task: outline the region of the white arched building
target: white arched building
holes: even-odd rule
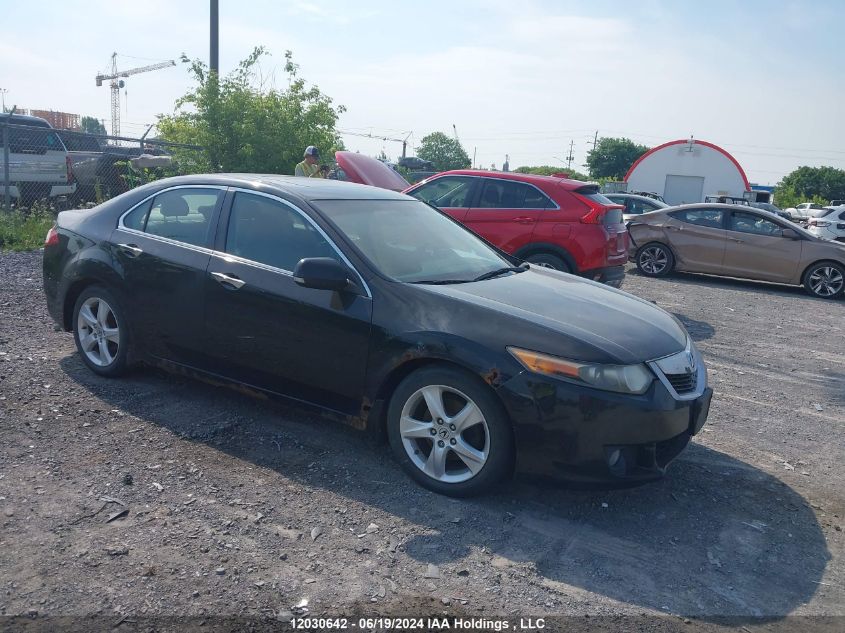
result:
[[[722,195],[742,198],[745,192],[751,190],[746,174],[736,159],[725,150],[713,144],[704,141],[689,139],[668,142],[651,149],[633,163],[624,179],[627,184],[627,191],[641,191],[658,193],[671,205],[702,202],[708,195]]]

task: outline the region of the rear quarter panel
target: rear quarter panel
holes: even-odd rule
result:
[[[577,266],[578,270],[583,270],[589,267],[586,263],[590,258],[590,253],[598,248],[604,249],[604,241],[599,245],[597,240],[584,239],[584,229],[593,228],[580,222],[581,217],[588,212],[589,208],[561,187],[543,186],[543,191],[558,205],[559,209],[547,209],[542,211],[534,228],[531,242],[539,244],[547,243],[556,245],[570,253]]]
[[[638,249],[645,244],[653,241],[657,241],[669,245],[663,228],[664,218],[654,218],[646,222],[635,218],[628,227],[630,238],[629,253],[632,258]]]

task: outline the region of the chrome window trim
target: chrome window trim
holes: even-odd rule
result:
[[[692,343],[692,339],[688,336],[686,348],[680,352],[649,361],[646,363],[658,379],[675,399],[681,401],[695,400],[703,394],[707,385],[707,371],[701,355]],[[697,370],[697,379],[695,389],[688,393],[678,394],[666,377],[660,363],[665,365],[686,358],[688,354],[692,358],[693,368]],[[668,372],[672,374],[681,372]]]
[[[358,278],[369,299],[373,298],[372,292],[363,277],[337,245],[314,220],[298,207],[292,203],[278,196],[241,187],[232,187],[224,185],[178,185],[161,190],[148,196],[134,205],[119,217],[117,229],[128,233],[137,235],[167,244],[181,247],[211,256],[215,256],[225,260],[237,262],[256,268],[284,275],[293,278],[293,272],[254,261],[221,251],[198,246],[169,238],[126,227],[123,222],[124,218],[133,211],[153,198],[163,193],[180,189],[216,189],[224,192],[228,190],[266,197],[289,207],[300,215],[318,231],[343,261]]]
[[[117,228],[132,232],[148,236],[152,235],[143,231],[139,231],[125,227],[124,222],[124,218],[136,209],[158,195],[171,191],[182,189],[215,189],[224,192],[230,187],[223,185],[206,185],[201,184],[197,185],[177,185],[160,190],[148,196],[131,207],[119,217]],[[162,238],[176,244],[186,244],[189,246],[195,246],[189,244],[168,238]]]
[[[242,192],[248,194],[260,196],[282,203],[297,213],[310,224],[313,228],[317,230],[341,259],[356,276],[367,294],[368,298],[372,299],[372,292],[363,277],[338,246],[326,233],[308,214],[291,202],[275,195],[239,187],[229,188],[235,193]],[[245,264],[273,272],[277,272],[293,278],[293,271],[271,266],[224,252],[214,251],[213,255],[221,255],[224,259],[231,258]]]
[[[144,237],[152,240],[198,252],[204,254],[210,255],[214,253],[213,249],[205,247],[198,246],[168,238],[128,228],[119,225],[116,229],[124,232]]]
[[[552,203],[555,207],[524,207],[523,210],[542,211],[548,210],[552,211],[562,209],[553,199],[541,189],[534,184],[517,179],[502,178],[493,176],[470,174],[450,174],[437,178],[433,177],[420,182],[420,188],[425,184],[445,178],[467,178],[486,179],[507,182],[514,182],[532,187]],[[465,207],[476,209],[485,208],[495,210],[500,208],[478,207]],[[411,193],[411,197],[414,197]]]

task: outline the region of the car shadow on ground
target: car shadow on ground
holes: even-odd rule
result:
[[[701,320],[697,320],[680,313],[672,312],[673,315],[680,320],[689,333],[693,340],[697,342],[707,340],[711,338],[715,335],[716,330],[710,323]]]
[[[400,548],[416,562],[440,564],[443,573],[475,584],[474,591],[507,591],[508,583],[532,582],[569,599],[589,600],[583,589],[630,605],[709,619],[725,616],[778,617],[790,613],[813,598],[830,557],[824,536],[809,505],[794,489],[756,467],[695,443],[673,464],[665,480],[633,489],[587,491],[518,480],[504,485],[495,495],[460,501],[427,492],[408,479],[388,455],[388,446],[375,446],[356,431],[323,419],[308,408],[255,399],[185,378],[142,369],[119,381],[95,377],[74,354],[60,361],[65,374],[111,406],[197,444],[227,454],[252,466],[267,469],[309,490],[324,489],[337,496],[398,517],[407,531]],[[252,490],[233,480],[239,498],[266,505],[266,488]],[[470,551],[489,564],[465,571]],[[277,508],[277,521],[285,522],[284,508]]]

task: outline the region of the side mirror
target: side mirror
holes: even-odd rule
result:
[[[334,258],[318,257],[316,258],[303,258],[297,264],[293,273],[294,280],[298,285],[308,288],[339,291],[346,289],[350,285],[348,269]]]
[[[796,240],[801,239],[799,234],[795,230],[788,228],[784,228],[782,231],[782,237],[787,239]]]

